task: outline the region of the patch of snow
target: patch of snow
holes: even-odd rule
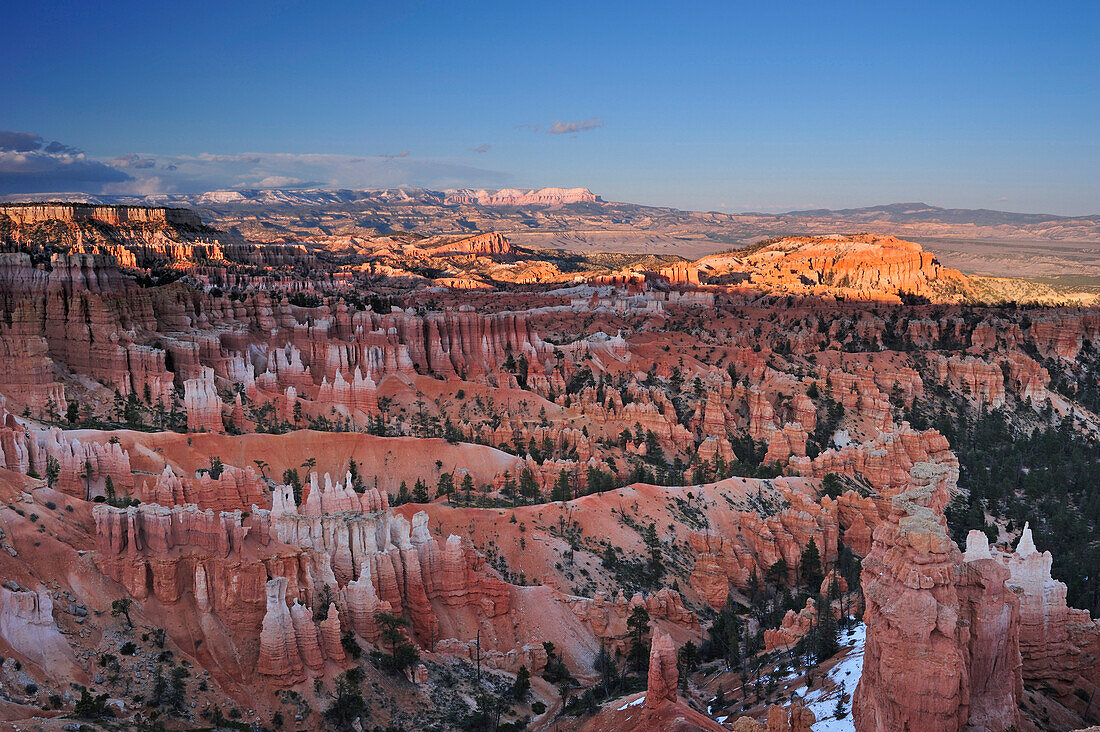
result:
[[[851,706],[855,691],[861,677],[866,636],[866,626],[860,623],[841,632],[840,640],[842,659],[826,674],[835,686],[828,691],[821,688],[808,689],[804,686],[790,690],[792,696],[801,697],[803,705],[813,712],[817,721],[812,726],[813,732],[855,732]],[[848,696],[844,717],[837,719],[834,714],[841,688]],[[804,670],[790,669],[781,676],[774,677],[778,684],[805,674]],[[712,715],[712,705],[716,697],[710,700],[707,709],[708,716]],[[720,724],[726,721],[728,715],[716,719]],[[632,704],[643,702],[644,697],[640,700]]]
[[[847,430],[838,430],[833,436],[831,441],[837,449],[841,449],[853,443],[850,435]]]
[[[812,725],[813,732],[856,732],[852,712],[852,700],[862,673],[866,631],[865,625],[859,624],[842,633],[842,647],[847,649],[847,656],[830,670],[827,676],[838,687],[827,692],[821,689],[814,689],[805,694],[804,705],[813,712],[819,721]],[[839,719],[833,716],[841,687],[848,696],[848,700],[845,706],[845,716]]]
[[[616,711],[623,711],[630,707],[637,706],[645,703],[645,695],[641,695],[638,699],[627,703],[617,709]]]

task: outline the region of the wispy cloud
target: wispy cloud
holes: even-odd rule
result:
[[[491,145],[487,143],[484,143],[474,148],[473,147],[473,152],[481,154],[487,153],[491,149]]]
[[[404,150],[396,154],[383,154],[378,157],[383,159],[390,160],[408,157],[410,154],[409,150]]]
[[[602,118],[590,118],[585,120],[573,121],[567,121],[558,120],[554,121],[546,131],[547,134],[574,134],[604,127],[604,122]]]

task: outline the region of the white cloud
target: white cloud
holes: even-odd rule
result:
[[[554,121],[546,131],[547,134],[570,134],[602,128],[604,126],[604,122],[602,118],[591,118],[583,120],[566,122],[559,120]]]

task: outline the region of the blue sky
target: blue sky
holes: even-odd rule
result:
[[[67,190],[146,192],[261,186],[587,186],[606,198],[697,209],[754,210],[857,206],[917,200],[944,206],[1076,214],[1100,213],[1100,6],[1095,2],[809,3],[574,3],[274,2],[11,3],[5,10],[5,43],[0,46],[0,129],[21,134],[0,133],[0,193]]]

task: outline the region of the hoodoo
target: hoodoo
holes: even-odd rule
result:
[[[570,253],[530,248],[538,227],[620,209],[581,191],[225,192],[200,198],[208,224],[172,207],[0,206],[0,709],[0,717],[33,726],[32,718],[88,715],[125,728],[155,717],[170,726],[210,726],[223,718],[270,729],[549,727],[598,731],[720,729],[802,732],[825,726],[876,730],[1070,730],[1100,721],[1100,637],[1091,564],[1093,460],[1099,426],[1092,379],[1100,319],[1091,308],[985,307],[975,298],[992,286],[945,267],[922,246],[883,235],[783,237],[695,261],[664,255]],[[519,213],[528,235],[491,228]],[[344,216],[357,206],[376,207],[351,225]],[[300,223],[304,205],[321,231]]]

